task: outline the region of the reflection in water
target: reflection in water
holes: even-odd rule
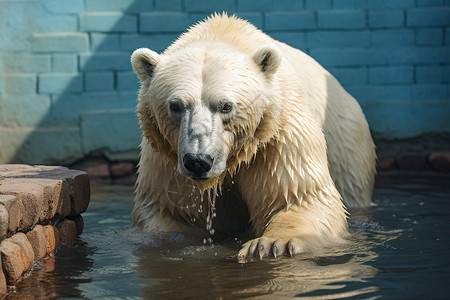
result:
[[[139,257],[138,270],[141,278],[148,283],[142,289],[142,294],[158,298],[176,298],[182,295],[186,298],[212,298],[217,297],[230,298],[253,297],[267,295],[272,295],[290,297],[315,291],[323,291],[327,294],[345,293],[360,294],[375,291],[375,287],[368,288],[363,284],[360,290],[357,286],[347,286],[346,282],[362,281],[366,278],[373,277],[377,273],[375,268],[365,264],[378,255],[368,249],[356,252],[352,242],[342,248],[325,251],[320,257],[310,256],[299,256],[293,259],[288,258],[277,260],[270,259],[243,264],[238,264],[233,256],[239,248],[228,245],[223,245],[187,247],[164,252],[153,246],[139,247],[134,254]]]
[[[91,299],[105,298],[152,299],[206,299],[263,298],[338,299],[342,298],[361,299],[411,299],[422,298],[445,299],[449,293],[450,251],[450,223],[449,188],[444,184],[449,180],[418,180],[407,178],[403,180],[379,182],[374,197],[377,205],[369,209],[351,211],[350,225],[353,235],[348,243],[324,250],[314,255],[299,255],[294,258],[270,259],[241,264],[236,261],[235,255],[244,241],[230,237],[224,240],[215,239],[213,244],[203,244],[203,239],[177,234],[164,236],[139,233],[129,228],[133,197],[131,187],[95,187],[89,210],[84,214],[85,228],[79,244],[71,248],[60,248],[56,256],[48,259],[19,284],[15,293],[11,293],[8,298],[31,298],[79,297]]]
[[[80,295],[79,286],[91,282],[93,279],[82,274],[89,272],[93,265],[92,259],[87,258],[93,253],[93,249],[79,242],[71,248],[63,247],[59,248],[56,256],[49,257],[42,262],[38,263],[36,262],[31,273],[15,287],[16,293],[10,293],[7,298],[10,299],[31,299],[35,298],[42,299],[69,297]]]
[[[178,240],[163,243],[166,249],[161,249],[159,243],[138,247],[134,252],[135,257],[139,257],[138,272],[143,281],[147,283],[141,290],[142,294],[157,299],[182,297],[187,298],[238,298],[271,296],[282,297],[301,297],[324,299],[324,295],[334,295],[330,298],[346,297],[358,295],[366,295],[378,291],[376,286],[368,286],[364,279],[374,277],[377,273],[377,269],[369,265],[378,256],[372,249],[375,243],[380,245],[394,236],[398,233],[385,233],[385,237],[374,241],[369,241],[367,234],[371,231],[369,223],[361,220],[357,223],[364,224],[366,232],[361,232],[359,228],[354,228],[355,233],[352,239],[347,244],[328,249],[314,255],[301,255],[294,258],[268,259],[242,264],[237,264],[235,256],[242,243],[230,242],[221,242],[210,245],[188,246],[199,242],[194,240],[183,240],[184,236],[179,236]],[[379,229],[376,225],[374,229]]]

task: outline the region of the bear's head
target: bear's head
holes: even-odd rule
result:
[[[214,187],[221,182],[227,173],[233,175],[240,163],[250,161],[257,151],[278,133],[280,114],[276,73],[281,61],[281,53],[275,45],[265,45],[248,55],[229,44],[213,41],[191,43],[188,47],[161,54],[145,48],[137,49],[131,57],[132,65],[141,82],[141,88],[139,96],[138,113],[143,134],[154,150],[167,156],[174,164],[180,173],[190,178],[194,184],[203,189]]]

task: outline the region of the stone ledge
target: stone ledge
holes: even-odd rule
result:
[[[80,214],[87,210],[90,199],[90,182],[87,172],[72,170],[65,167],[49,166],[7,165],[0,165],[0,251],[1,255],[0,272],[0,295],[7,293],[7,287],[16,284],[23,274],[30,270],[35,260],[41,260],[47,256],[52,255],[59,245],[71,245],[83,229],[83,220]]]

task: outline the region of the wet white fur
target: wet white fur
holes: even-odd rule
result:
[[[199,191],[192,187],[211,188],[231,178],[238,193],[248,206],[253,228],[258,238],[246,244],[240,254],[245,257],[255,254],[255,247],[268,241],[271,247],[289,247],[297,252],[321,246],[326,242],[338,240],[347,233],[346,211],[341,199],[341,194],[348,206],[365,206],[370,204],[375,171],[375,151],[366,120],[358,104],[324,68],[306,54],[271,38],[245,21],[224,15],[215,15],[191,28],[160,55],[148,49],[137,49],[132,57],[132,65],[141,81],[138,110],[143,135],[133,218],[133,224],[147,231],[169,231],[199,228],[205,223],[206,211],[198,212]],[[215,131],[210,144],[215,146],[214,153],[223,155],[222,166],[213,167],[223,172],[207,182],[197,183],[190,180],[180,168],[180,154],[189,142],[184,140],[187,125],[173,117],[167,109],[167,101],[173,98],[183,98],[192,109],[187,118],[193,118],[194,110],[205,110],[214,102],[224,98],[234,100],[238,108],[228,121],[222,116],[204,112]]]

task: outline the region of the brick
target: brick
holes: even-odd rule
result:
[[[443,72],[443,82],[447,82],[446,83],[450,82],[450,65],[447,65],[443,67],[444,71]]]
[[[384,0],[384,5],[385,7],[394,8],[406,8],[415,7],[415,0]]]
[[[137,17],[133,15],[127,15],[122,13],[110,12],[89,12],[80,14],[80,31],[107,32],[135,32],[137,29]]]
[[[6,294],[7,292],[7,285],[5,276],[2,268],[1,267],[1,260],[0,263],[0,294]]]
[[[160,52],[164,51],[171,43],[177,39],[179,35],[178,33],[174,34],[175,33],[158,34],[152,33],[154,34],[125,34],[120,36],[120,49],[122,50],[133,51],[138,48],[145,47],[150,48],[155,51]]]
[[[155,0],[155,10],[160,11],[181,11],[182,9],[182,1],[180,0]]]
[[[296,31],[294,32],[275,32],[271,33],[271,37],[275,39],[285,43],[295,48],[300,49],[305,49],[307,46],[306,34],[303,32]]]
[[[126,11],[129,6],[135,1],[133,0],[85,0],[86,4],[86,10],[89,11]]]
[[[139,88],[139,81],[135,73],[131,71],[127,71],[129,72],[118,72],[117,75],[117,89],[120,90],[130,90],[137,91]]]
[[[23,256],[24,267],[26,271],[27,270],[30,269],[34,261],[34,254],[33,249],[27,237],[24,233],[20,232],[19,232],[10,237],[9,240],[18,245],[21,249],[21,253]]]
[[[69,246],[73,244],[77,237],[77,230],[75,221],[71,219],[67,219],[62,220],[57,226],[60,235],[60,239],[61,245],[65,246]]]
[[[52,68],[52,72],[57,73],[74,73],[78,72],[78,58],[76,54],[52,54],[51,59]]]
[[[93,110],[113,109],[132,108],[137,103],[133,101],[133,105],[121,101],[116,91],[98,91],[96,92],[87,92],[80,95],[72,95],[70,94],[61,96],[52,106],[51,117],[56,123],[61,122],[78,125],[79,121],[79,115],[83,112]],[[134,90],[135,95],[137,90]]]
[[[51,70],[50,55],[35,54],[37,55],[21,54],[2,54],[3,70],[6,73],[29,73],[48,72]]]
[[[59,219],[65,218],[65,217],[69,216],[72,210],[72,204],[71,193],[73,196],[73,192],[72,192],[68,182],[65,178],[65,180],[62,180],[61,189],[61,191],[59,195],[58,194],[59,198],[56,204],[57,204],[56,210],[53,216],[58,218]]]
[[[362,31],[330,31],[322,30],[320,31],[316,31],[308,32],[306,36],[307,38],[307,46],[310,48],[318,48],[341,47],[365,47],[371,45],[371,32],[366,30]]]
[[[125,91],[119,91],[118,96],[120,103],[123,105],[123,109],[130,110],[136,107],[137,99],[137,97],[136,90],[127,90]]]
[[[31,182],[38,184],[43,188],[44,194],[44,199],[42,207],[42,211],[40,215],[40,221],[43,222],[53,219],[56,214],[66,216],[70,213],[70,200],[68,192],[68,183],[61,179],[38,178]],[[65,208],[65,203],[69,202],[68,209]]]
[[[120,45],[119,40],[120,34],[102,33],[92,33],[90,34],[91,40],[91,47],[93,51],[116,51],[120,50]]]
[[[444,0],[418,0],[418,6],[421,7],[432,6],[430,7],[443,6],[444,4]]]
[[[27,176],[23,178],[10,178],[0,190],[0,193],[16,195],[19,200],[20,200],[24,210],[34,210],[32,209],[28,209],[24,198],[36,198],[28,206],[32,205],[36,206],[37,216],[39,222],[45,222],[53,218],[58,210],[61,202],[70,200],[67,194],[67,183],[62,180],[51,179],[47,178],[39,178]],[[24,187],[23,190],[19,190],[21,185]],[[21,215],[21,220],[23,219],[24,211]],[[31,193],[34,197],[27,195]]]
[[[358,67],[348,68],[342,67],[344,68],[332,68],[328,69],[336,78],[341,84],[346,85],[360,85],[365,84],[368,82],[367,77],[367,69],[364,67]]]
[[[239,16],[238,17],[248,21],[249,22],[255,26],[260,29],[263,29],[263,17],[261,12],[241,12],[235,15]]]
[[[32,230],[26,233],[26,235],[30,243],[33,250],[34,255],[34,259],[39,260],[43,259],[47,254],[47,243],[44,228],[40,225],[36,225]]]
[[[21,216],[18,228],[18,230],[26,230],[32,228],[40,219],[44,201],[43,197],[44,195],[42,187],[36,184],[24,179],[18,179],[14,180],[8,180],[8,182],[4,183],[0,186],[0,193],[4,194],[15,195],[19,200],[21,204]]]
[[[82,168],[82,170],[88,173],[91,178],[110,178],[109,165],[108,163],[101,163],[99,164],[87,166]]]
[[[32,34],[31,48],[33,52],[37,53],[50,52],[81,52],[88,51],[89,48],[88,43],[88,35],[84,33],[72,32],[69,33],[65,32],[63,33],[36,33]]]
[[[62,6],[60,0],[46,0],[46,1],[42,3],[45,5],[46,10],[52,13],[61,14],[77,14],[83,11],[84,9],[84,1],[82,0],[73,0],[69,1],[63,5]]]
[[[396,155],[392,153],[380,153],[378,154],[377,155],[377,162],[376,164],[377,170],[381,171],[385,171],[395,169],[396,159]]]
[[[140,13],[140,32],[153,32],[151,33],[175,32],[179,33],[185,30],[191,23],[189,18],[187,14],[183,13],[175,12],[152,12],[148,13]]]
[[[40,15],[34,14],[34,18],[32,20],[32,24],[33,32],[47,33],[51,33],[53,32],[57,33],[64,32],[76,32],[79,30],[78,25],[78,16],[75,14],[44,14]]]
[[[369,11],[368,15],[368,19],[369,27],[373,28],[394,27],[400,27],[404,26],[404,12],[401,10],[389,10],[373,10]]]
[[[429,155],[429,163],[432,169],[443,172],[450,172],[450,152],[434,152]]]
[[[9,215],[8,211],[5,206],[0,204],[0,240],[3,240],[6,236],[8,232],[9,224]],[[1,197],[5,197],[4,195],[0,195],[0,200],[1,198]]]
[[[84,227],[84,221],[82,216],[81,215],[77,215],[74,219],[76,227],[77,235],[81,235],[83,231]]]
[[[417,30],[416,39],[416,41],[417,45],[424,46],[422,45],[429,46],[436,46],[443,45],[444,41],[444,37],[442,28],[428,28],[424,29],[421,29]]]
[[[9,73],[4,76],[4,83],[5,87],[4,89],[6,94],[16,95],[31,94],[36,93],[37,79],[35,74],[21,73],[17,73],[13,74]]]
[[[316,27],[315,18],[314,13],[310,11],[301,11],[297,12],[267,12],[265,16],[265,30],[292,30],[311,29]]]
[[[264,0],[238,0],[237,5],[238,10],[243,11],[263,11],[286,10],[298,10],[303,9],[303,1],[293,0],[282,0],[278,1]]]
[[[90,180],[88,174],[84,172],[72,170],[73,175],[73,197],[71,198],[72,202],[72,207],[70,215],[75,216],[80,214],[86,211],[89,204],[91,191],[90,188]]]
[[[106,148],[112,152],[119,152],[128,151],[133,149],[137,149],[140,141],[140,134],[136,117],[134,110],[109,110],[105,111],[94,111],[82,114],[81,121],[81,126],[83,134],[83,146],[86,152],[94,151],[102,148]],[[110,124],[110,126],[100,126],[106,122]],[[121,141],[121,143],[117,143],[117,139]],[[113,118],[114,122],[110,122]]]
[[[2,75],[0,75],[0,96],[3,96],[5,93],[5,88],[4,79]],[[0,61],[0,68],[1,66],[1,59]]]
[[[440,8],[420,8],[407,10],[407,26],[448,26],[450,18],[450,8],[438,7]]]
[[[415,43],[415,34],[413,30],[403,29],[393,30],[376,30],[372,32],[372,40],[373,46],[378,47],[382,46],[383,47],[388,47],[409,46],[413,46]]]
[[[449,98],[447,92],[448,85],[444,84],[418,84],[412,86],[412,96],[411,100],[414,101],[419,102],[440,101],[447,102]]]
[[[415,78],[418,83],[439,83],[444,82],[444,75],[445,71],[449,73],[450,70],[449,70],[442,66],[436,65],[432,65],[434,66],[416,66],[416,74]]]
[[[51,101],[49,96],[45,95],[35,95],[31,94],[25,95],[11,95],[3,97],[0,107],[0,126],[12,126],[29,127],[38,126],[47,116],[51,106]]]
[[[43,226],[45,238],[46,240],[46,255],[50,255],[54,253],[56,249],[59,245],[59,232],[54,226],[50,225],[45,225],[47,226]]]
[[[193,25],[205,20],[205,19],[209,14],[210,13],[200,12],[193,12],[188,14],[188,20],[189,24]]]
[[[111,164],[110,168],[111,176],[114,177],[122,177],[131,175],[135,173],[136,171],[136,165],[130,162],[118,162],[120,163],[115,163]]]
[[[8,284],[12,285],[20,278],[22,274],[25,270],[25,265],[23,260],[23,256],[21,253],[21,248],[17,244],[13,243],[10,239],[7,239],[2,241],[0,245],[0,249],[2,261],[2,267]]]
[[[17,228],[19,227],[20,221],[22,217],[22,209],[23,207],[20,201],[16,195],[6,195],[0,194],[0,205],[5,208],[8,213],[8,222],[7,231],[12,233],[16,232]],[[2,229],[2,232],[4,232],[4,229]]]
[[[84,90],[89,91],[114,90],[115,84],[114,73],[110,71],[103,71],[101,72],[89,72],[85,73],[84,80]]]
[[[427,154],[425,153],[411,152],[402,152],[404,153],[400,153],[397,157],[397,163],[398,167],[402,170],[412,170],[419,171],[426,170],[427,168]]]
[[[333,3],[334,8],[341,9],[357,9],[359,8],[364,9],[382,7],[384,6],[384,1],[382,0],[337,0],[339,1],[334,0]]]
[[[332,7],[332,1],[330,0],[306,0],[306,9],[311,10],[320,10],[331,9]]]
[[[138,13],[144,11],[149,11],[153,9],[153,1],[143,0],[86,0],[86,10],[91,11],[117,11],[121,12],[125,11],[129,13]]]
[[[391,83],[413,83],[414,75],[414,71],[413,66],[391,66],[387,67],[371,67],[369,70],[369,82],[374,84]]]
[[[450,47],[396,47],[388,50],[387,63],[392,64],[437,64],[446,63],[450,62],[450,56],[447,54],[450,53]]]
[[[50,94],[73,93],[81,92],[83,88],[82,76],[77,73],[48,73],[46,74],[40,74],[39,76],[38,89],[39,93]]]
[[[352,86],[352,85],[347,86],[348,91],[362,104],[369,103],[377,103],[402,102],[409,101],[412,97],[412,92],[411,85],[403,84],[393,84],[391,85],[362,85],[360,86],[356,85]]]
[[[450,45],[450,28],[446,28],[445,31],[445,43],[446,45]]]
[[[318,24],[319,28],[342,29],[347,29],[364,28],[366,25],[366,18],[364,10],[332,10],[330,11],[319,11],[317,15],[318,17]]]
[[[344,49],[332,48],[327,49],[311,49],[311,56],[315,58],[318,62],[328,67],[333,66],[349,66],[372,65],[376,65],[385,64],[387,60],[385,52],[375,48],[368,49],[366,48],[348,48]]]
[[[82,70],[87,71],[92,71],[115,70],[131,70],[130,59],[130,54],[126,53],[98,53],[94,54],[80,54],[80,65]]]
[[[190,12],[211,12],[220,11],[218,12],[225,11],[233,11],[235,8],[234,4],[234,0],[211,1],[209,0],[185,0],[185,11]]]

